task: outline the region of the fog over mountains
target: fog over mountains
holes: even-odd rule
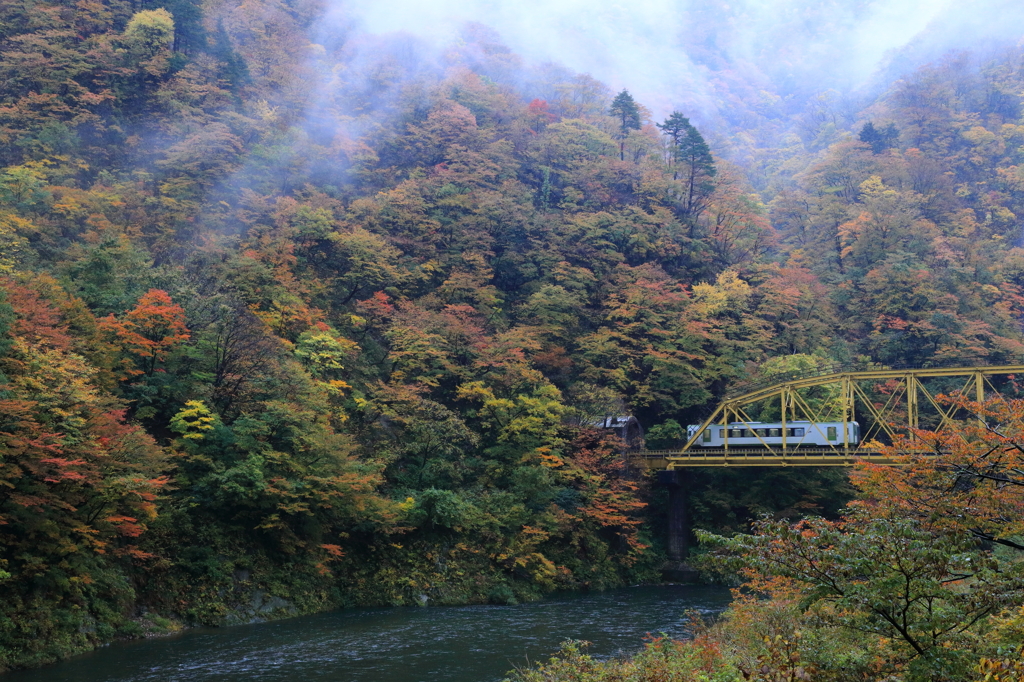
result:
[[[804,101],[813,94],[832,89],[843,93],[886,86],[895,77],[950,50],[987,49],[1014,43],[1024,34],[1024,11],[1018,3],[1001,0],[967,3],[925,0],[843,2],[839,0],[743,0],[733,3],[656,0],[640,3],[571,0],[507,2],[488,0],[430,3],[406,1],[383,3],[360,0],[336,3],[324,29],[331,34],[342,25],[375,34],[406,33],[440,50],[458,40],[460,29],[469,21],[492,27],[507,46],[531,63],[555,62],[573,70],[591,75],[615,89],[628,88],[658,116],[683,107],[708,124],[732,120],[734,113],[724,91],[735,89],[734,80],[743,81],[765,98]]]

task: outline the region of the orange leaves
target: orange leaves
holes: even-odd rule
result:
[[[146,528],[138,523],[136,518],[122,515],[113,515],[105,518],[104,521],[112,525],[118,533],[124,536],[135,538],[140,536]]]
[[[331,544],[320,544],[321,548],[325,550],[331,557],[336,558],[340,558],[344,556],[344,553],[339,545]]]
[[[170,296],[162,290],[152,289],[139,299],[137,306],[126,314],[122,320],[118,320],[112,315],[100,321],[101,327],[114,334],[121,343],[129,352],[142,359],[143,370],[135,369],[128,370],[128,374],[153,373],[157,362],[165,361],[173,348],[191,337],[186,326],[184,311],[180,306],[172,302]]]
[[[638,539],[637,533],[643,521],[640,512],[648,506],[640,497],[638,484],[624,477],[624,460],[620,452],[621,444],[616,437],[592,429],[581,431],[567,449],[567,453],[563,457],[565,465],[556,470],[568,481],[572,481],[576,489],[580,491],[582,502],[577,510],[570,512],[571,518],[605,531],[624,541],[633,552],[647,548]],[[627,556],[624,560],[627,564],[633,559]]]
[[[335,544],[321,544],[320,548],[324,550],[328,554],[325,558],[315,564],[314,567],[319,575],[326,576],[331,575],[331,571],[325,564],[338,561],[346,555],[340,546]]]
[[[12,331],[15,336],[20,336],[30,343],[68,351],[71,346],[71,339],[63,325],[59,311],[32,289],[8,279],[0,280],[0,288],[6,291],[8,303],[13,307],[17,317]]]
[[[98,372],[80,356],[69,352],[66,327],[52,309],[29,290],[19,290],[18,301],[22,311],[23,335],[15,339],[12,352],[1,361],[8,380],[4,398],[0,405],[0,515],[4,529],[1,545],[9,549],[6,570],[19,577],[36,573],[39,563],[62,563],[69,554],[87,551],[143,558],[146,553],[132,546],[146,529],[141,520],[155,518],[158,491],[166,485],[164,453],[140,427],[125,423],[125,408],[99,390],[95,383]]]
[[[565,461],[556,454],[552,453],[550,447],[541,447],[536,450],[539,457],[541,465],[548,468],[556,469],[565,466]]]
[[[1024,530],[1024,462],[1024,401],[994,399],[980,405],[961,396],[944,399],[947,406],[967,418],[938,431],[916,431],[912,441],[901,441],[895,447],[916,449],[917,454],[895,456],[905,465],[894,468],[863,464],[853,473],[853,481],[869,502],[860,503],[874,514],[885,516],[910,516],[934,527],[972,534],[981,539],[1018,547],[1017,538]],[[976,415],[985,421],[984,425],[968,415]]]
[[[123,324],[132,343],[139,347],[138,354],[145,356],[151,354],[160,357],[166,353],[167,348],[190,338],[184,323],[184,312],[179,305],[172,303],[170,296],[162,290],[152,289],[139,299],[137,306],[125,316]]]
[[[645,508],[647,503],[635,498],[636,485],[624,481],[617,490],[602,488],[597,489],[592,495],[590,503],[582,508],[584,513],[603,527],[637,527],[642,523],[642,519],[631,514]]]

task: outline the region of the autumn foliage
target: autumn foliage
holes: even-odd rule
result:
[[[981,404],[956,396],[944,399],[945,406],[965,417],[934,431],[916,430],[890,448],[898,466],[860,464],[852,479],[861,494],[839,520],[811,518],[798,522],[765,519],[755,524],[752,535],[726,539],[705,533],[707,545],[718,548],[720,566],[730,565],[748,578],[747,588],[791,609],[789,623],[802,623],[806,637],[852,639],[863,652],[856,660],[833,645],[818,649],[798,647],[823,675],[837,674],[837,668],[859,670],[861,675],[894,675],[910,680],[1003,679],[1012,679],[1020,636],[1007,624],[1019,621],[1024,595],[1024,562],[1021,558],[1020,526],[1024,505],[1024,481],[1020,481],[1024,402],[997,398]],[[785,585],[789,594],[781,595],[776,586]]]
[[[162,629],[139,614],[162,614],[180,623],[221,624],[263,618],[253,595],[270,595],[302,613],[358,604],[513,603],[560,589],[602,588],[657,579],[664,556],[662,491],[627,462],[624,444],[598,425],[608,416],[635,415],[657,447],[672,448],[734,382],[832,363],[1005,362],[1023,354],[1024,252],[1018,246],[1024,195],[1019,47],[987,63],[955,55],[908,74],[863,110],[800,89],[805,103],[709,58],[724,119],[713,122],[696,109],[652,113],[638,97],[553,65],[529,66],[480,26],[468,27],[439,59],[424,59],[409,42],[319,29],[320,4],[181,0],[154,3],[13,1],[0,10],[0,545],[0,668],[34,665],[120,637]],[[953,593],[941,573],[965,571],[961,556],[982,557],[963,537],[1013,550],[1020,540],[1010,413],[985,405],[985,428],[965,422],[962,442],[920,433],[920,442],[959,456],[956,472],[917,461],[894,477],[863,469],[861,516],[838,517],[850,491],[844,475],[833,472],[704,471],[691,475],[691,516],[710,530],[745,529],[756,514],[829,513],[775,548],[829,551],[802,532],[830,540],[893,533],[915,548],[932,532],[956,561],[926,553],[920,579],[940,582],[945,614],[973,614]],[[782,639],[742,663],[824,671],[824,663],[790,655],[810,640],[772,631]],[[717,661],[715,648],[656,643],[646,655],[653,674],[668,674],[677,659]],[[848,541],[844,576],[853,580],[872,557],[881,576],[904,555]],[[909,666],[914,646],[878,625],[880,651]],[[975,630],[956,627],[921,648],[939,654]],[[822,591],[820,618],[861,605]],[[686,40],[712,46],[715,24],[701,19]],[[736,8],[714,2],[721,15],[739,21]],[[818,20],[827,10],[796,3]]]

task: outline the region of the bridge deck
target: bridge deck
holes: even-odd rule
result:
[[[729,448],[731,449],[697,450],[638,451],[632,454],[633,459],[647,469],[669,469],[699,467],[736,467],[839,466],[850,467],[858,461],[866,461],[881,464],[895,464],[892,460],[876,450],[857,448],[844,449],[824,448],[803,448],[784,451],[761,448]]]

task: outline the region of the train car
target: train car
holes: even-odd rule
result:
[[[712,424],[703,431],[694,445],[711,448],[723,448],[727,443],[731,447],[758,447],[783,445],[782,422],[733,422],[726,425]],[[817,446],[842,446],[844,442],[843,432],[844,422],[837,422],[786,421],[786,447]],[[849,445],[856,445],[860,440],[860,426],[856,421],[845,422],[847,430],[845,442]],[[689,425],[688,430],[688,440],[692,440],[699,430],[701,425]]]

